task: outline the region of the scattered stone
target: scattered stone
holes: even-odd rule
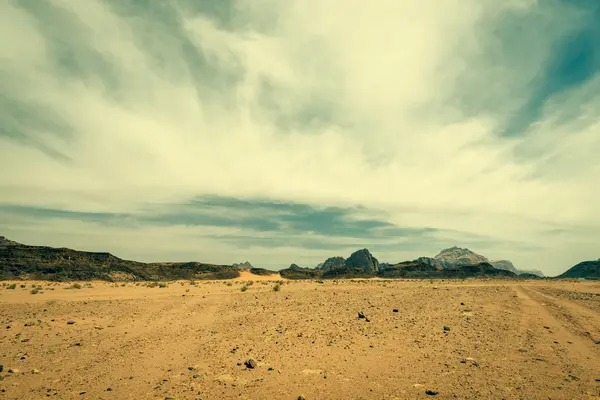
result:
[[[544,326],[545,329],[550,329],[550,327],[548,326]]]
[[[0,373],[3,372],[4,368],[4,367],[5,366],[0,364]]]
[[[568,379],[566,380],[575,381],[579,381],[580,379],[576,376],[572,375],[568,375]]]
[[[460,305],[463,306],[465,305],[464,302],[461,302]]]
[[[0,376],[0,381],[3,381],[4,379],[4,378],[1,374]]]
[[[78,394],[80,395],[84,395],[88,392],[83,391]]]
[[[595,380],[596,382],[600,382],[600,378],[596,378]]]
[[[75,324],[75,321],[69,320],[71,321],[67,321],[68,326],[69,325],[71,325]]]
[[[249,359],[244,363],[247,368],[252,369],[256,367],[257,365],[256,361],[252,359]]]
[[[365,314],[361,311],[359,312],[358,313],[358,318],[360,319],[364,319],[366,318]]]
[[[519,349],[519,352],[523,353],[527,353],[529,351],[526,349]]]
[[[109,387],[109,388],[106,389],[106,391],[112,391],[113,389]]]
[[[189,372],[190,371],[194,371],[196,369],[193,367],[188,367]]]
[[[438,392],[434,390],[426,390],[425,393],[430,396],[434,396],[438,394]]]
[[[38,369],[34,369],[30,372],[33,374],[40,374],[40,371]]]
[[[269,366],[268,371],[273,371],[274,370],[271,366],[270,368]]]
[[[600,345],[600,340],[596,340],[598,341],[595,341],[595,344]]]
[[[25,343],[30,341],[30,339],[29,338],[25,338],[20,341],[23,343]]]
[[[397,309],[393,309],[394,314],[395,313],[398,313],[400,311]]]
[[[200,375],[199,374],[195,374],[191,377],[194,379],[196,379],[200,377]]]
[[[450,327],[448,326],[443,326],[443,330],[447,332],[448,331],[450,331]]]
[[[303,395],[299,395],[297,399],[298,400],[306,400],[306,399]]]
[[[6,372],[11,373],[15,374],[20,372],[18,371],[20,370],[11,368]]]
[[[538,361],[544,361],[546,360],[542,357],[536,357],[535,360]]]
[[[25,327],[29,327],[34,326],[34,323],[32,322],[28,322],[24,324]]]

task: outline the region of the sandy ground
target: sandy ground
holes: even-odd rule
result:
[[[276,282],[258,279],[243,292],[244,281],[224,282],[172,283],[166,288],[93,282],[93,288],[67,289],[68,285],[42,283],[42,293],[31,294],[31,281],[13,290],[0,287],[0,362],[3,366],[0,399],[296,399],[301,395],[310,399],[600,399],[600,339],[600,283],[477,281],[456,282],[371,280],[367,281],[284,282],[279,292],[272,290]],[[243,362],[253,358],[258,366],[249,370]],[[356,317],[362,310],[370,321]]]

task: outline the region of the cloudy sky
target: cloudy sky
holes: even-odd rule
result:
[[[369,2],[354,0],[6,0],[0,6],[0,235],[25,243],[110,251],[117,256],[144,261],[193,260],[225,264],[247,260],[267,268],[285,268],[292,262],[311,267],[330,256],[345,255],[367,246],[381,261],[394,262],[437,254],[443,247],[465,246],[492,259],[511,259],[518,268],[537,268],[554,275],[581,261],[600,258],[600,3],[596,0],[380,0]]]

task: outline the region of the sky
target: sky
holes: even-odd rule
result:
[[[0,235],[23,243],[110,252],[120,257],[142,261],[197,261],[226,264],[248,260],[258,267],[281,269],[292,263],[311,267],[331,256],[347,256],[357,249],[368,248],[380,261],[393,263],[433,255],[450,246],[466,247],[491,259],[509,259],[520,269],[538,268],[548,275],[557,275],[580,261],[600,258],[600,3],[596,0],[420,0],[367,2],[355,0],[80,0],[7,0],[0,4]]]

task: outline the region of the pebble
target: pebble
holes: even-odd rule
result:
[[[71,325],[75,324],[75,321],[67,321],[68,326],[69,325]]]
[[[303,395],[299,395],[297,399],[298,400],[306,400],[306,399]]]
[[[191,377],[194,379],[196,379],[200,377],[200,375],[199,374],[195,374]]]
[[[438,392],[434,390],[426,390],[425,392],[427,395],[434,396],[438,394]]]
[[[448,326],[443,326],[443,330],[446,331],[450,331],[450,327]]]
[[[256,361],[252,359],[250,359],[245,362],[245,366],[250,369],[252,369],[256,367],[257,365]]]
[[[361,311],[359,312],[358,313],[358,318],[361,319],[362,319],[366,318],[365,314]]]
[[[33,374],[40,374],[40,371],[38,369],[34,369],[30,372]]]
[[[397,309],[393,309],[394,314],[395,313],[399,312],[399,310]]]
[[[0,373],[3,372],[4,368],[4,367],[5,366],[0,364]]]

